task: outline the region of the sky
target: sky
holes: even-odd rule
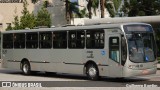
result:
[[[78,0],[69,0],[72,2],[76,2]]]

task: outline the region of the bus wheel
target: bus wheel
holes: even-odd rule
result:
[[[31,69],[30,65],[28,61],[24,61],[22,64],[22,70],[25,75],[29,75],[31,73]]]
[[[87,65],[86,69],[87,73],[86,71],[87,75],[87,77],[92,80],[98,80],[99,78],[99,73],[98,69],[95,64],[90,64],[88,65]]]

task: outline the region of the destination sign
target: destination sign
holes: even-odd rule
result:
[[[124,26],[124,30],[126,33],[137,32],[152,32],[152,30],[151,26],[147,25],[126,25]]]
[[[0,3],[23,3],[23,0],[0,0]]]

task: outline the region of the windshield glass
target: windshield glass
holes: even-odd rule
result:
[[[139,33],[138,32],[136,33],[131,32],[133,33],[131,34],[127,34],[128,45],[129,51],[129,57],[131,61],[139,63],[146,62],[150,62],[155,60],[155,43],[153,35],[153,33],[141,33],[143,32]]]

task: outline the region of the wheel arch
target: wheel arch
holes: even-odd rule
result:
[[[86,74],[87,72],[86,72],[86,67],[87,67],[87,65],[89,65],[89,64],[94,64],[96,66],[97,70],[100,70],[98,69],[98,65],[96,64],[96,62],[94,62],[93,60],[89,60],[84,64],[83,73]],[[99,71],[98,72],[99,72]]]
[[[30,63],[28,59],[27,58],[23,58],[20,63],[20,68],[22,71],[22,65],[25,61],[29,63],[30,66]]]

